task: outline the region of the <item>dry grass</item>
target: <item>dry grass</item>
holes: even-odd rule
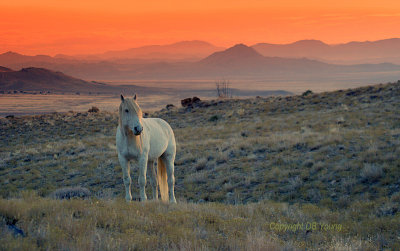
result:
[[[3,221],[3,230],[0,236],[0,246],[5,250],[30,248],[32,250],[57,250],[61,249],[72,250],[199,250],[295,250],[307,248],[329,250],[374,250],[377,246],[376,240],[364,239],[358,235],[358,221],[349,214],[342,215],[324,208],[310,205],[289,205],[285,203],[264,202],[232,206],[215,203],[195,204],[182,202],[177,205],[170,205],[151,201],[144,203],[134,202],[127,204],[123,199],[103,200],[54,200],[38,197],[33,193],[24,193],[20,199],[0,199],[0,216]],[[7,224],[16,226],[24,232],[25,237],[15,237],[5,229]],[[394,221],[376,222],[380,225],[387,224],[387,228],[398,229],[399,219]],[[283,226],[293,226],[297,224],[304,224],[301,228],[284,228]]]

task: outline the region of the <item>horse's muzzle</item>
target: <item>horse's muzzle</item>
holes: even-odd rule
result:
[[[133,131],[136,136],[140,135],[142,133],[143,129],[143,127],[139,128],[135,127]]]

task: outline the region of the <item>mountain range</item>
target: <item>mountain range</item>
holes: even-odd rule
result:
[[[225,48],[215,46],[207,42],[196,40],[191,41],[184,41],[176,43],[164,45],[152,45],[129,49],[125,50],[113,51],[109,51],[102,54],[92,55],[91,58],[98,58],[104,60],[110,60],[133,59],[131,58],[137,59],[157,61],[195,61],[205,57],[217,51],[223,50]]]
[[[318,40],[302,40],[287,44],[258,43],[251,46],[260,54],[267,57],[278,57],[301,58],[303,57],[331,63],[349,64],[370,63],[391,63],[400,64],[400,38],[393,38],[381,40],[360,42],[356,41],[347,43],[337,44],[328,44]],[[194,62],[206,57],[215,52],[221,51],[227,48],[213,45],[204,41],[195,40],[191,41],[185,41],[164,45],[151,45],[132,48],[116,51],[108,51],[100,54],[84,55],[69,55],[59,54],[53,57],[45,55],[39,55],[31,57],[30,60],[37,62],[73,62],[77,60],[82,61],[94,62],[103,61],[111,61],[125,63],[132,59],[144,63],[164,61],[165,62],[188,61]],[[7,63],[11,64],[24,62],[28,59],[16,53],[9,52],[1,55],[3,59],[7,58],[12,60]]]
[[[377,40],[379,41],[352,42],[341,44],[330,45],[318,40],[302,40],[288,44],[281,44],[259,43],[252,46],[256,51],[265,56],[274,57],[294,57],[299,58],[304,57],[332,63],[349,64],[372,63],[393,63],[400,64],[400,38],[391,38],[393,39]]]
[[[326,54],[325,58],[337,56],[339,52],[334,53],[333,50],[342,51],[343,55],[349,58],[358,56],[364,53],[365,57],[382,56],[387,56],[391,53],[392,58],[396,58],[400,50],[400,39],[391,39],[373,42],[356,42],[340,45],[328,45],[316,40],[305,40],[286,45],[258,44],[250,47],[243,44],[239,44],[224,50],[207,43],[199,41],[191,41],[162,46],[151,46],[136,48],[125,51],[108,52],[101,55],[92,55],[90,59],[62,56],[51,57],[46,55],[28,56],[12,52],[0,54],[0,65],[8,68],[17,69],[32,67],[45,68],[54,71],[59,71],[75,77],[91,80],[102,80],[181,79],[189,79],[212,80],[224,78],[229,79],[244,79],[280,81],[307,80],[318,81],[333,80],[366,82],[385,81],[391,81],[399,79],[400,66],[392,63],[334,64],[330,63],[323,59],[319,60],[312,58],[319,58]],[[134,56],[155,54],[158,49],[159,53],[165,52],[175,53],[175,59],[161,60],[154,60],[150,58],[129,58]],[[197,60],[177,60],[184,52],[199,55],[209,53],[209,55]]]
[[[400,38],[390,38],[381,40],[360,42],[356,41],[339,44],[328,44],[318,40],[301,40],[287,44],[258,43],[251,46],[253,48],[263,56],[270,57],[308,58],[331,63],[348,64],[373,63],[391,63],[400,64],[400,56],[398,53],[400,50]],[[194,40],[164,45],[151,45],[116,51],[109,51],[104,53],[91,55],[77,55],[73,56],[61,55],[56,55],[55,58],[89,60],[106,60],[125,61],[129,59],[141,60],[145,62],[149,62],[164,61],[168,62],[183,61],[197,61],[214,53],[226,49],[226,48],[216,46],[204,41]]]

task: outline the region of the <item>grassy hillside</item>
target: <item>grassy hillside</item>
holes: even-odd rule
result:
[[[101,238],[100,244],[112,249],[116,247],[156,248],[193,249],[243,249],[252,245],[262,245],[261,249],[304,248],[342,249],[348,245],[352,249],[400,248],[398,236],[400,229],[400,160],[400,83],[394,83],[333,92],[300,96],[262,98],[243,100],[221,100],[204,102],[202,106],[191,109],[177,108],[160,111],[149,115],[163,118],[171,124],[175,132],[178,145],[176,163],[176,194],[179,204],[175,206],[152,203],[126,205],[119,200],[123,197],[122,173],[116,155],[114,140],[118,114],[106,113],[59,113],[0,120],[0,193],[3,198],[0,202],[0,214],[5,225],[11,221],[28,233],[23,242],[3,234],[0,245],[35,245],[41,248],[99,248],[93,238]],[[273,222],[291,224],[311,222],[335,224],[342,224],[342,231],[275,231],[270,227]],[[57,188],[77,185],[90,189],[92,196],[90,200],[57,201],[45,198]],[[134,167],[132,176],[134,181],[133,196],[138,199],[137,171]],[[86,233],[92,237],[79,241],[78,233]],[[66,222],[62,215],[70,215],[72,225]],[[28,202],[32,189],[38,196]],[[78,207],[80,215],[76,220],[73,216]],[[96,224],[102,220],[108,222],[109,226]],[[151,217],[160,217],[160,222],[151,221]],[[37,240],[40,232],[43,243]],[[208,213],[212,213],[212,219],[208,221]],[[141,215],[137,220],[133,214]],[[60,236],[69,237],[62,241]],[[146,192],[152,192],[149,185]],[[41,230],[40,225],[48,227]]]

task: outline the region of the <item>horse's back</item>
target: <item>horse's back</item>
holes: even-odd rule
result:
[[[164,120],[160,118],[145,118],[143,120],[152,132],[153,131],[159,131],[169,137],[173,137],[174,136],[173,131],[170,125]]]

